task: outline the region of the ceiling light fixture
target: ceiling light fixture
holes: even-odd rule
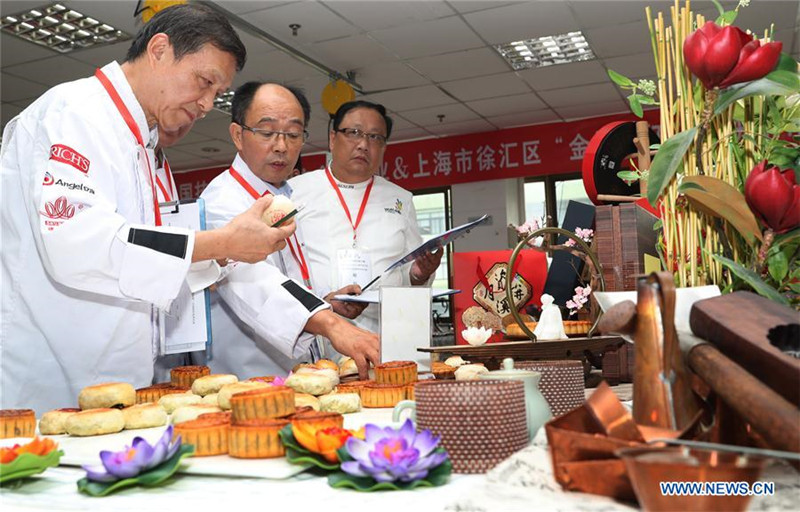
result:
[[[216,98],[215,98],[213,106],[214,109],[229,115],[231,114],[232,104],[232,100],[234,95],[234,91],[227,91]]]
[[[62,53],[96,46],[113,44],[120,41],[131,39],[130,35],[107,24],[76,11],[59,3],[54,3],[46,6],[34,8],[22,13],[2,17],[2,31],[20,38]]]
[[[554,36],[547,36],[519,41],[515,41],[495,46],[495,48],[515,70],[527,69],[596,59],[582,32],[578,31]]]

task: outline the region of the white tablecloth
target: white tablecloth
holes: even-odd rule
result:
[[[21,482],[0,488],[0,511],[5,512],[20,510],[56,511],[61,510],[106,510],[118,512],[152,512],[166,510],[173,512],[260,510],[272,512],[322,511],[371,512],[387,512],[397,510],[409,512],[443,511],[448,512],[529,512],[533,510],[570,511],[630,511],[631,507],[600,496],[563,492],[553,478],[543,429],[532,444],[500,464],[485,475],[453,474],[446,485],[434,488],[423,488],[410,491],[386,491],[367,493],[331,488],[325,478],[306,472],[286,480],[202,476],[177,474],[164,486],[156,488],[132,487],[103,498],[93,498],[78,492],[76,482],[86,474],[79,468],[66,467],[50,468],[44,473]],[[785,465],[769,466],[760,480],[776,482],[776,495],[769,498],[756,498],[751,503],[751,510],[791,510],[800,500],[800,477]],[[359,417],[363,420],[387,423],[391,414],[389,409],[369,411]]]

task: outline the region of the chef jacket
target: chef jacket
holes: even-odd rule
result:
[[[301,220],[306,242],[306,257],[311,268],[312,282],[317,293],[323,296],[340,288],[337,264],[337,250],[353,248],[353,228],[336,193],[327,177],[324,169],[298,175],[289,182],[293,189],[293,201],[298,205],[305,205]],[[379,176],[375,176],[373,185],[363,216],[356,233],[355,246],[370,257],[373,278],[382,272],[397,260],[422,243],[411,193]],[[356,184],[347,184],[333,178],[344,198],[354,223],[370,180]],[[411,286],[409,273],[411,262],[382,277],[374,286]],[[379,332],[379,306],[370,304],[355,320],[356,325],[373,332]],[[367,283],[356,283],[362,286]]]
[[[8,123],[3,134],[2,157],[2,329],[0,335],[2,374],[1,404],[3,408],[34,408],[38,415],[50,409],[76,406],[79,391],[87,385],[111,381],[129,382],[137,387],[150,385],[153,371],[153,347],[158,341],[157,307],[168,308],[183,284],[190,266],[195,236],[190,230],[155,226],[152,173],[155,167],[153,149],[157,142],[157,129],[149,130],[146,117],[119,65],[115,61],[102,69],[140,132],[146,148],[141,147],[115,104],[96,76],[55,86]]]
[[[285,375],[301,360],[309,361],[309,348],[315,336],[303,332],[307,322],[314,313],[330,307],[307,289],[303,282],[300,266],[288,247],[272,254],[264,261],[253,264],[232,262],[223,268],[224,277],[217,283],[217,291],[212,293],[212,357],[208,364],[214,373],[231,373],[243,378],[266,375]],[[253,205],[255,199],[227,170],[212,180],[201,195],[205,202],[207,224],[209,228],[221,227]],[[277,195],[292,196],[292,189],[287,185],[277,188],[257,177],[238,154],[231,166],[260,196],[267,192]],[[301,235],[302,224],[298,223],[297,236],[289,238],[293,244],[300,240],[300,251],[305,251]]]

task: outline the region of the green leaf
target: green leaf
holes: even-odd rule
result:
[[[770,73],[761,79],[741,84],[736,84],[725,89],[721,92],[717,100],[714,110],[714,115],[717,115],[727,109],[729,105],[738,100],[753,95],[789,95],[800,90],[800,79],[797,73],[783,70],[777,70]]]
[[[636,181],[640,178],[639,174],[633,171],[619,171],[616,176],[625,181]]]
[[[770,275],[777,283],[781,283],[788,273],[789,269],[789,264],[787,255],[783,252],[779,251],[767,259],[768,271]]]
[[[787,244],[800,239],[800,227],[791,231],[775,236],[772,246],[782,246],[783,244]]]
[[[717,25],[722,26],[731,25],[735,20],[738,14],[737,11],[726,11],[719,16],[715,21]]]
[[[788,306],[789,304],[787,299],[766,283],[753,271],[732,260],[721,255],[713,254],[711,256],[735,275],[741,279],[755,291],[759,294],[771,300]]]
[[[357,477],[340,471],[332,473],[328,476],[328,483],[331,487],[338,488],[348,488],[363,492],[369,492],[383,490],[409,490],[424,487],[432,487],[444,485],[448,481],[452,471],[452,463],[448,457],[443,463],[429,471],[428,475],[423,479],[410,482],[378,482],[371,478],[367,477]],[[435,452],[445,451],[440,446]]]
[[[607,71],[608,75],[613,82],[622,87],[631,87],[635,85],[633,81],[626,77],[610,69]]]
[[[639,96],[634,94],[627,97],[632,111],[636,116],[641,118],[643,115],[643,109],[638,97]]]
[[[682,162],[682,160],[693,140],[697,131],[697,126],[690,129],[679,133],[671,137],[666,141],[662,143],[651,164],[647,190],[647,198],[651,205],[655,206],[659,197],[670,182]]]
[[[292,432],[291,423],[279,431],[279,436],[281,440],[286,448],[286,457],[288,461],[294,464],[299,464],[312,465],[328,471],[339,469],[339,463],[331,463],[321,455],[310,451],[299,444],[294,436]]]
[[[54,450],[43,456],[30,453],[21,453],[11,462],[4,464],[0,464],[0,484],[34,475],[44,472],[47,468],[58,466],[60,459],[64,452],[60,450]]]
[[[78,490],[93,497],[102,497],[124,488],[136,485],[141,485],[147,487],[154,487],[163,484],[176,472],[180,465],[182,459],[193,454],[195,450],[193,445],[183,444],[172,457],[149,471],[140,474],[135,477],[106,483],[92,481],[84,477],[77,482]]]
[[[693,207],[709,216],[721,218],[730,223],[746,240],[752,246],[756,239],[762,240],[761,230],[755,217],[746,202],[744,195],[731,185],[719,179],[709,176],[688,176],[683,179],[679,191],[685,195]]]
[[[720,16],[722,16],[725,12],[724,8],[722,6],[719,2],[718,0],[712,0],[712,2],[715,6],[717,9]]]
[[[781,53],[778,63],[775,70],[780,70],[792,72],[797,74],[798,68],[798,62],[793,58],[789,55],[785,53]]]

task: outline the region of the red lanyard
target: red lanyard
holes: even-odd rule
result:
[[[307,287],[311,290],[310,279],[310,275],[306,261],[299,242],[294,233],[293,237],[296,245],[296,249],[291,240],[287,239],[291,254],[300,268],[302,278]],[[263,195],[258,193],[231,165],[229,172],[240,185],[256,200],[263,196],[272,194],[267,188]]]
[[[357,229],[362,219],[374,182],[374,178],[372,178],[366,188],[358,213],[355,223],[353,223],[349,209],[338,186],[335,181],[330,171],[329,167],[326,166],[326,175],[331,185],[336,193],[353,230],[353,243],[355,247]]]
[[[165,186],[156,172],[156,183],[160,189],[163,195],[165,202],[169,202],[172,200],[171,195],[173,188],[173,183],[171,174],[171,170],[165,155],[163,157],[163,161],[168,187]]]
[[[96,76],[111,98],[116,107],[139,144],[146,154],[145,145],[139,128],[127,107],[112,84],[102,70],[98,68],[95,73]],[[150,182],[154,208],[155,226],[162,226],[161,216],[157,198],[153,176],[153,172],[148,157],[145,158],[148,168],[148,177]]]

